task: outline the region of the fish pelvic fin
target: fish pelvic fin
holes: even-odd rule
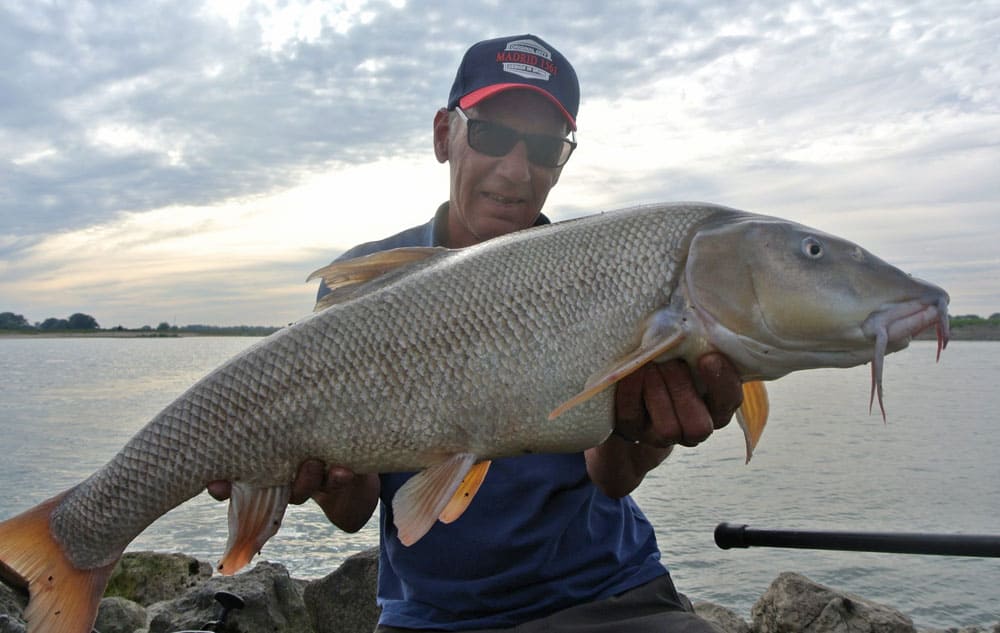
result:
[[[100,601],[117,559],[102,567],[82,570],[75,567],[66,554],[62,546],[51,534],[49,518],[66,493],[64,493],[0,524],[0,576],[14,585],[28,588],[29,602],[23,613],[28,633],[90,633],[95,622]]]
[[[665,355],[682,343],[686,334],[681,330],[666,331],[670,324],[661,322],[657,313],[652,320],[639,347],[630,353],[614,362],[611,366],[588,379],[583,390],[554,409],[547,417],[550,421],[555,419],[567,411],[590,399],[608,387],[633,373],[649,362],[657,360],[666,360]]]
[[[460,502],[449,508],[451,502],[461,488],[464,480],[477,461],[476,455],[468,453],[458,453],[413,476],[397,491],[392,503],[395,524],[400,542],[407,546],[414,544],[427,533],[442,514],[451,520],[456,519],[469,506],[466,502],[459,510]],[[485,476],[485,468],[481,473],[470,478],[470,489],[475,478]],[[473,487],[478,490],[478,482]],[[471,502],[472,494],[467,501]]]
[[[742,384],[743,400],[736,413],[739,425],[744,434],[746,446],[746,464],[749,462],[764,430],[769,414],[769,400],[765,385],[762,381],[752,381]]]
[[[438,517],[441,522],[448,524],[458,519],[468,508],[483,482],[491,464],[488,459],[475,464],[463,479],[446,507]]]
[[[228,515],[229,533],[226,552],[216,568],[222,575],[232,575],[247,565],[263,546],[279,529],[290,497],[291,486],[289,484],[270,487],[261,487],[235,481],[232,486]]]
[[[389,284],[415,264],[451,250],[443,247],[402,247],[342,261],[335,262],[311,273],[306,282],[321,278],[331,291],[319,299],[313,310],[318,312],[332,305],[344,302],[371,291]]]

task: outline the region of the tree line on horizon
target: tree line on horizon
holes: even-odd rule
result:
[[[94,316],[82,313],[75,313],[67,318],[50,317],[43,321],[32,324],[23,315],[9,312],[0,312],[0,331],[48,332],[69,331],[102,331]],[[166,333],[233,333],[264,336],[280,328],[273,326],[215,326],[194,324],[182,326],[172,325],[167,322],[161,322],[155,327],[145,325],[135,330],[128,329],[119,325],[107,331],[132,331]]]
[[[51,317],[32,325],[23,315],[3,311],[0,315],[0,331],[38,331],[42,332],[63,331],[97,331],[101,329],[95,318],[83,313],[75,313],[64,319]],[[172,325],[167,322],[161,322],[156,328],[146,325],[133,331],[168,333],[174,332],[199,333],[234,333],[265,336],[281,328],[273,326],[227,326],[191,325],[182,326]],[[950,323],[953,328],[982,324],[993,326],[1000,326],[1000,312],[996,312],[985,318],[972,314],[950,316]],[[131,331],[119,325],[109,331]]]

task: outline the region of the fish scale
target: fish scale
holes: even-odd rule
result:
[[[439,515],[455,521],[462,511],[450,509],[467,475],[486,473],[476,462],[527,453],[579,451],[603,442],[612,430],[612,384],[648,361],[682,358],[691,363],[710,349],[725,353],[745,379],[772,379],[798,369],[873,363],[873,385],[881,386],[881,356],[905,346],[914,331],[935,323],[947,342],[947,294],[911,277],[844,241],[791,223],[707,204],[674,204],[632,208],[519,232],[459,251],[409,249],[407,268],[395,268],[393,251],[320,271],[331,288],[330,306],[252,346],[200,380],[144,426],[103,468],[64,494],[0,524],[0,572],[30,585],[29,632],[88,633],[107,573],[130,541],[154,520],[218,480],[234,481],[227,574],[237,570],[276,529],[298,464],[313,457],[360,472],[422,471],[401,488],[393,502],[399,537],[406,545],[421,537]],[[749,423],[741,416],[749,455],[766,420],[766,404],[761,418]],[[260,521],[259,531],[241,537],[241,506]],[[812,271],[821,250],[838,275],[832,285],[830,265]],[[54,542],[38,549],[37,531],[50,532]]]

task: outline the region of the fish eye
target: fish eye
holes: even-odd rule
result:
[[[814,237],[810,236],[803,239],[802,244],[802,252],[808,257],[814,259],[818,259],[822,257],[824,251],[822,243]]]

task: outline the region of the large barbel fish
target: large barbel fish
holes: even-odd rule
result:
[[[873,363],[873,395],[880,396],[883,355],[906,346],[914,334],[936,323],[940,350],[947,342],[947,293],[898,270],[854,244],[793,223],[707,204],[666,204],[615,211],[512,234],[464,250],[402,249],[330,266],[318,272],[334,290],[322,310],[256,344],[200,380],[143,427],[110,462],[74,488],[0,524],[0,571],[31,592],[25,615],[32,633],[89,633],[109,574],[128,543],[159,516],[205,489],[207,481],[236,481],[230,507],[230,541],[220,569],[229,574],[244,566],[278,528],[298,463],[313,457],[361,472],[420,471],[393,499],[401,541],[414,543],[438,520],[457,519],[485,476],[489,459],[528,453],[578,451],[601,443],[612,431],[612,384],[648,361],[681,357],[691,361],[711,349],[727,354],[750,387],[740,419],[751,451],[767,418],[759,382],[801,369]]]

